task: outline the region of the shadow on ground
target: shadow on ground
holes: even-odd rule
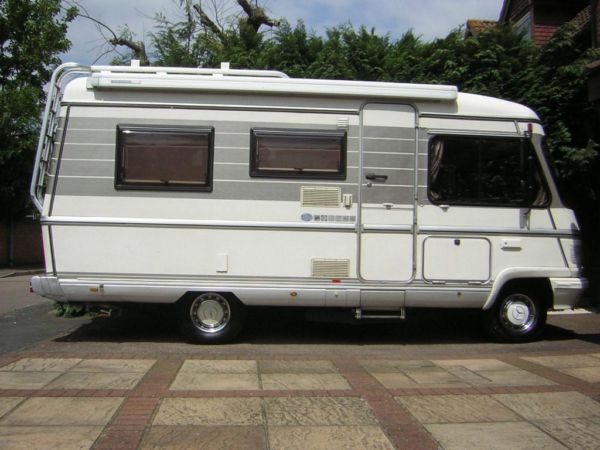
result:
[[[250,309],[243,332],[237,339],[237,343],[280,345],[300,344],[359,345],[408,345],[490,343],[481,325],[480,313],[476,311],[429,310],[408,310],[408,320],[398,323],[369,323],[361,322],[354,324],[307,321],[304,310],[267,308],[269,309]],[[172,307],[135,307],[116,317],[97,317],[68,334],[55,340],[55,342],[148,342],[171,343],[185,342],[177,330],[177,321]],[[591,325],[580,332],[569,326],[569,320],[556,316],[551,318],[542,339],[546,341],[559,341],[577,339],[600,344],[600,329]],[[600,322],[595,320],[592,325]]]

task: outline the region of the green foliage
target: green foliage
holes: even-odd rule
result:
[[[66,38],[67,24],[74,18],[75,10],[71,9],[61,13],[60,0],[1,0],[0,5],[0,213],[1,218],[22,213],[26,206],[28,189],[32,163],[37,139],[37,133],[44,97],[43,86],[50,79],[52,67],[59,64],[58,53],[68,50],[70,43]]]
[[[78,304],[74,304],[63,302],[54,302],[54,314],[58,317],[72,318],[73,317],[80,317],[86,314],[86,307],[82,305]]]

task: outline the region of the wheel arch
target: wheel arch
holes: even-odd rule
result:
[[[191,298],[194,298],[201,295],[208,293],[212,293],[219,294],[229,299],[233,299],[238,301],[243,304],[244,304],[233,292],[229,291],[210,289],[201,289],[197,290],[189,290],[184,293],[175,301],[175,305],[183,302]]]
[[[549,274],[547,270],[531,269],[510,269],[501,272],[494,282],[492,289],[482,309],[489,310],[500,296],[504,292],[521,287],[532,288],[539,292],[546,308],[551,309],[554,303],[554,293],[549,278],[554,274]]]

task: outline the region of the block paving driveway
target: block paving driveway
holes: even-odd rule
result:
[[[581,321],[589,332],[569,333],[558,339],[519,345],[500,345],[478,340],[440,339],[410,343],[380,335],[377,342],[359,339],[350,343],[327,334],[327,325],[311,329],[323,334],[296,342],[276,342],[283,332],[276,329],[270,337],[268,332],[228,346],[194,346],[178,341],[178,337],[151,340],[152,334],[144,330],[139,340],[128,338],[128,333],[112,333],[101,324],[87,332],[47,340],[22,351],[0,356],[0,449],[8,449],[258,449],[486,449],[600,449],[600,316],[555,318],[555,333]]]

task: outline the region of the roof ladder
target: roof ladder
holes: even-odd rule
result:
[[[30,190],[31,199],[38,211],[42,214],[44,197],[46,190],[47,178],[54,147],[54,140],[58,126],[58,119],[61,105],[60,101],[62,93],[61,87],[67,74],[89,72],[89,68],[72,63],[67,63],[60,66],[54,71],[50,82],[46,106],[45,108],[36,155]]]

